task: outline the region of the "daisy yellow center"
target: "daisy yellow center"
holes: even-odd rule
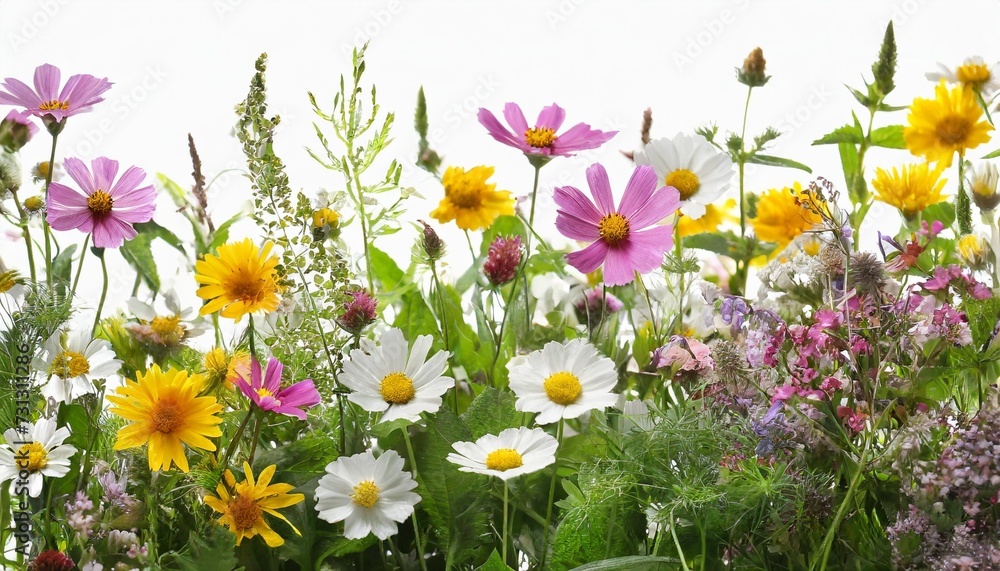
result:
[[[505,471],[523,466],[523,457],[518,451],[508,448],[502,448],[493,451],[488,454],[486,460],[486,467],[491,470]]]
[[[40,210],[44,207],[44,202],[42,198],[38,196],[32,196],[24,199],[24,207],[30,212],[36,212]]]
[[[255,274],[246,272],[239,272],[229,278],[225,283],[228,288],[228,296],[235,301],[240,301],[247,305],[252,307],[257,305],[275,289],[268,279],[260,278]]]
[[[35,166],[35,174],[40,178],[47,178],[48,176],[50,163],[46,161],[40,162]]]
[[[64,351],[57,356],[51,363],[50,373],[55,375],[63,379],[71,379],[86,374],[90,371],[90,365],[85,356],[79,353],[71,351]]]
[[[10,272],[0,273],[0,293],[4,293],[12,289],[16,284],[16,278],[17,274],[13,271],[8,271]]]
[[[622,214],[616,213],[612,213],[606,215],[601,218],[598,224],[598,231],[601,238],[607,243],[611,245],[616,245],[628,237],[630,230],[630,223]]]
[[[101,190],[97,190],[88,197],[87,202],[88,207],[95,216],[102,216],[106,215],[112,211],[114,201],[108,192]]]
[[[582,393],[582,386],[578,377],[570,372],[565,371],[554,373],[544,380],[544,389],[550,400],[557,404],[565,406],[575,403]]]
[[[385,402],[392,404],[405,404],[411,401],[415,395],[415,390],[413,380],[405,374],[399,372],[395,372],[385,376],[382,380],[380,386],[380,392]]]
[[[182,420],[181,407],[176,403],[169,401],[158,401],[154,405],[150,414],[150,421],[156,431],[165,434],[171,433],[182,424]]]
[[[447,196],[454,205],[460,208],[471,209],[479,208],[482,203],[483,197],[482,189],[481,185],[459,182],[448,187],[447,192]]]
[[[968,64],[957,67],[956,74],[957,79],[962,83],[976,86],[980,86],[990,80],[991,74],[989,68],[984,64]]]
[[[261,388],[256,390],[257,395],[262,398],[267,397],[273,397],[273,393],[268,390],[264,388]]]
[[[48,462],[46,448],[40,443],[34,442],[21,446],[18,450],[15,456],[15,463],[19,469],[25,469],[31,473],[37,472],[47,466]],[[28,462],[25,467],[25,460]]]
[[[61,101],[54,99],[50,101],[45,102],[39,105],[39,109],[43,111],[47,111],[58,110],[67,111],[69,107],[69,101]]]
[[[687,169],[678,169],[669,173],[665,179],[665,185],[673,187],[677,189],[681,200],[686,200],[693,196],[700,188],[700,180],[697,174]]]
[[[946,145],[953,146],[960,145],[964,145],[973,127],[973,123],[964,117],[955,115],[950,115],[938,122],[936,126],[935,132],[939,140]]]
[[[960,254],[967,262],[981,259],[985,256],[987,244],[978,236],[974,234],[970,234],[965,236],[958,241],[957,246]]]
[[[525,133],[525,139],[529,146],[536,148],[551,148],[557,137],[554,130],[550,128],[540,127],[542,128],[535,127],[528,129]]]
[[[251,496],[241,493],[229,505],[229,514],[233,521],[233,527],[237,530],[242,531],[252,529],[262,515],[262,509],[254,500]]]
[[[373,507],[378,502],[379,498],[380,490],[373,480],[365,480],[354,486],[354,491],[350,497],[356,504],[369,509]]]
[[[162,336],[179,333],[180,316],[164,317],[156,316],[150,324],[150,326],[154,331]]]

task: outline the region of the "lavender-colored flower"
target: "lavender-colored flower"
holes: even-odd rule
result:
[[[36,68],[34,75],[34,89],[14,78],[6,78],[0,86],[0,104],[23,106],[28,113],[41,118],[47,125],[60,122],[73,115],[89,111],[93,105],[105,100],[100,96],[113,85],[107,78],[98,78],[85,74],[72,75],[60,90],[61,76],[60,69],[48,63]]]
[[[595,327],[608,315],[614,314],[623,309],[624,305],[617,297],[603,289],[594,287],[585,291],[581,297],[575,301],[574,308],[577,318],[581,323],[585,323]]]
[[[129,509],[135,502],[134,497],[127,493],[126,489],[127,485],[127,478],[124,474],[119,476],[109,469],[97,477],[103,491],[102,502],[107,505],[123,509]]]
[[[251,379],[249,383],[242,375],[238,375],[235,383],[237,387],[261,409],[305,420],[306,414],[305,409],[320,403],[321,398],[311,378],[295,383],[285,388],[281,388],[283,364],[272,356],[268,362],[266,373],[262,374],[260,363],[255,357],[251,361]]]
[[[376,320],[377,314],[377,298],[365,289],[357,289],[348,293],[352,298],[345,302],[342,313],[336,319],[336,323],[349,333],[357,335]]]
[[[93,536],[95,520],[94,515],[86,513],[94,509],[94,503],[81,491],[77,491],[74,501],[66,503],[66,522],[79,536],[85,540]]]
[[[735,296],[730,295],[725,297],[721,304],[720,311],[723,322],[731,325],[734,337],[741,330],[745,316],[752,314],[752,310],[743,299]]]
[[[491,243],[488,250],[486,261],[481,269],[493,286],[500,286],[512,281],[515,277],[522,258],[522,242],[520,236],[515,235],[508,237],[497,236]]]
[[[786,424],[785,417],[782,413],[784,403],[780,401],[773,404],[761,419],[753,421],[751,427],[755,434],[761,439],[758,443],[755,450],[758,457],[764,458],[771,457],[780,449],[788,446],[788,441],[793,432]]]

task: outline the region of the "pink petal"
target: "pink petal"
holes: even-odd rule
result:
[[[635,214],[631,216],[626,215],[630,222],[632,231],[642,230],[674,214],[680,205],[679,193],[675,187],[662,187],[654,193],[646,203],[636,209]]]
[[[60,99],[69,102],[71,110],[78,112],[89,110],[95,104],[105,100],[99,96],[109,89],[113,84],[105,78],[97,78],[88,74],[81,74],[70,77],[62,91]]]
[[[90,232],[92,228],[93,218],[91,211],[87,208],[61,207],[57,207],[50,202],[48,208],[46,219],[51,227],[56,230],[65,231],[75,229],[79,229],[84,232]]]
[[[556,226],[559,232],[564,236],[571,239],[581,241],[592,242],[600,239],[599,228],[596,224],[590,223],[565,212],[557,213]]]
[[[43,102],[47,102],[59,98],[59,88],[61,77],[60,69],[47,63],[37,67],[34,74],[34,82],[35,90]]]
[[[565,110],[554,103],[547,107],[543,108],[539,115],[535,125],[537,127],[543,127],[558,131],[565,119]]]
[[[295,407],[310,407],[319,403],[321,399],[320,395],[311,379],[306,379],[290,386],[279,393],[278,397],[284,405]]]
[[[576,151],[592,149],[598,148],[617,134],[617,131],[604,132],[592,129],[586,123],[581,123],[574,126],[558,137],[553,144],[553,153],[568,156],[573,156],[572,153]]]
[[[50,210],[54,205],[56,208],[68,206],[87,208],[87,197],[68,187],[56,182],[50,184],[48,196],[50,203]]]
[[[598,210],[604,215],[610,214],[615,212],[615,206],[609,179],[606,169],[600,163],[595,163],[586,170],[586,176],[591,193],[595,199]]]
[[[632,231],[626,240],[619,244],[619,250],[623,253],[628,262],[630,272],[635,271],[644,274],[660,266],[663,262],[663,254],[673,246],[673,227],[669,225],[651,227],[642,231]]]
[[[594,271],[604,263],[609,251],[608,245],[602,240],[598,240],[582,250],[570,253],[566,255],[567,262],[582,273],[590,273]]]
[[[95,247],[108,248],[118,248],[127,240],[134,238],[138,233],[132,226],[125,222],[120,220],[113,215],[106,216],[99,220],[95,220],[93,230],[93,241]]]
[[[262,388],[273,394],[278,393],[280,388],[283,369],[283,364],[273,357],[269,359]]]
[[[259,397],[251,386],[247,382],[242,376],[238,375],[234,382],[234,384],[240,389],[242,393],[256,403],[259,403]]]
[[[602,215],[594,205],[592,201],[588,198],[578,189],[574,187],[569,186],[565,187],[557,187],[554,191],[554,202],[565,212],[572,215],[595,224],[599,223]]]
[[[119,162],[105,157],[98,157],[93,160],[91,165],[95,190],[103,190],[110,193],[113,183],[118,171]]]
[[[636,166],[625,188],[618,210],[623,215],[631,221],[634,216],[646,203],[652,196],[655,190],[658,179],[652,168],[648,166]]]
[[[513,132],[519,139],[523,138],[526,132],[529,128],[525,117],[521,109],[517,104],[510,102],[505,105],[503,114],[507,122],[511,127]]]
[[[77,158],[66,158],[63,163],[64,168],[69,175],[81,188],[88,196],[93,193],[96,189],[90,172],[87,168],[83,161]]]
[[[10,92],[8,93],[0,91],[0,103],[11,105],[21,105],[32,112],[37,111],[42,102],[40,98],[29,86],[14,78],[7,78],[2,86]]]
[[[252,357],[251,362],[251,384],[252,388],[257,389],[262,388],[262,374],[260,362],[258,361],[256,357]]]
[[[137,188],[143,181],[145,177],[145,171],[139,167],[131,166],[124,172],[120,178],[109,191],[110,195],[116,199],[122,196]],[[116,200],[116,204],[119,202]]]
[[[634,279],[635,270],[632,261],[623,246],[627,241],[615,247],[610,247],[605,261],[603,273],[604,284],[612,286],[617,285],[625,285],[631,283]]]
[[[497,141],[522,150],[525,150],[530,147],[519,138],[510,133],[506,128],[502,126],[493,113],[484,108],[480,108],[477,117],[481,125],[485,127],[490,135]]]

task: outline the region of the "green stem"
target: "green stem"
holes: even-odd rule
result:
[[[671,510],[670,517],[671,520],[669,526],[671,535],[673,539],[683,571],[689,571],[690,568],[687,565],[683,550],[676,532],[675,520],[673,510]]]
[[[524,267],[523,263],[517,275],[510,285],[510,292],[504,304],[503,313],[496,342],[494,355],[490,370],[490,382],[491,386],[495,386],[494,380],[495,378],[495,370],[502,348],[503,340],[509,309],[516,291],[518,282]]]
[[[854,189],[862,187],[859,185],[866,185],[864,178],[864,161],[867,151],[870,147],[871,135],[875,113],[875,109],[870,109],[870,115],[867,131],[859,146],[858,155],[858,164],[851,181],[847,181],[850,186],[849,194],[853,193]],[[852,218],[853,240],[854,251],[859,253],[861,244],[860,235],[862,223],[868,212],[872,203],[869,199],[866,192],[865,196],[857,196],[862,202],[856,209]]]
[[[1000,288],[1000,227],[998,227],[998,222],[996,218],[997,212],[995,210],[983,212],[983,216],[990,228],[990,248],[994,255],[994,261],[992,274],[993,288]]]
[[[972,233],[971,204],[965,189],[964,180],[964,153],[959,152],[958,165],[958,193],[956,197],[956,215],[958,220],[960,235],[963,236]]]
[[[422,571],[427,571],[426,562],[424,551],[420,536],[419,526],[415,508],[411,515],[412,523],[414,528],[415,542]],[[412,445],[409,434],[408,428],[404,427],[402,430],[404,436],[404,440],[407,451],[414,480],[418,480],[418,472]]]
[[[256,449],[259,439],[260,432],[262,423],[262,415],[259,410],[255,417],[255,424],[249,457],[248,462],[252,465],[255,454]]]
[[[16,190],[11,189],[11,192],[14,204],[18,212],[20,224],[23,224],[22,233],[24,237],[27,250],[27,256],[29,265],[30,275],[32,282],[36,282],[36,271],[33,252],[34,246],[32,241],[28,222],[28,218],[17,196]]]
[[[93,329],[94,334],[97,333],[101,318],[103,308],[106,298],[108,287],[108,275],[105,257],[106,251],[102,251],[100,256],[102,272],[103,282],[102,292],[100,298],[95,317]]]
[[[227,448],[226,453],[220,466],[224,471],[228,466],[230,461],[235,450],[239,445],[239,441],[245,430],[253,413],[252,409],[247,412],[247,413],[230,442]]]
[[[49,230],[49,226],[46,219],[42,219],[45,247],[46,284],[51,287],[52,286],[51,263],[52,263]],[[54,171],[54,162],[58,137],[58,133],[52,134],[52,143],[49,162],[45,182],[45,193],[47,198]]]
[[[657,347],[661,340],[659,331],[652,304],[650,295],[648,290],[645,286],[641,276],[637,271],[636,273],[636,279],[643,293],[649,309],[649,314],[650,322],[653,328],[653,333]]]
[[[436,262],[431,260],[430,265],[432,273],[433,285],[435,292],[438,305],[438,317],[440,322],[445,349],[450,351],[450,346],[444,299],[441,290],[441,284],[436,269]],[[454,411],[456,415],[459,413],[459,405],[458,400],[459,390],[459,382],[457,378],[454,381]]]
[[[871,437],[865,439],[865,444],[860,457],[858,467],[849,487],[833,521],[827,531],[822,545],[823,553],[820,565],[820,571],[826,570],[830,553],[836,533],[839,528],[841,523],[846,515],[849,503],[851,503],[863,476],[867,453],[871,442]],[[815,562],[811,568],[815,568]]]
[[[678,274],[679,283],[678,294],[678,316],[676,334],[683,335],[684,304],[685,290],[685,278],[683,266],[683,252],[682,239],[679,228],[679,216],[678,223],[675,227],[675,253],[678,260],[678,266],[680,270]]]
[[[745,145],[745,137],[749,105],[753,87],[749,85],[744,110],[740,139],[741,144],[738,163],[739,175],[740,220],[741,230],[741,238],[745,238],[746,222],[745,187],[745,164],[746,160]]]
[[[505,566],[507,565],[508,532],[508,485],[506,480],[503,480],[504,493],[503,494],[503,511],[502,546],[502,560]]]
[[[80,258],[69,295],[70,300],[74,297],[80,277],[82,274],[82,267],[90,238],[90,234],[87,234],[80,252]]]
[[[559,464],[559,451],[562,446],[564,423],[564,419],[560,418],[557,429],[557,451],[553,467],[549,490],[545,521],[545,525],[543,529],[542,544],[542,550],[540,556],[539,568],[544,570],[548,547],[547,542],[549,531],[551,524],[556,483]]]
[[[257,359],[257,354],[255,346],[254,325],[253,318],[253,314],[248,314],[249,321],[248,326],[248,335],[250,351],[251,355],[251,359]]]
[[[531,239],[534,234],[534,219],[536,203],[537,192],[540,176],[540,170],[542,165],[535,165],[534,180],[531,195],[531,204],[528,222],[528,225],[530,230],[526,238],[526,256],[530,256],[531,244]]]

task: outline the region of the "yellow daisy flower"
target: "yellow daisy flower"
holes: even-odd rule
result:
[[[229,388],[234,386],[236,378],[241,374],[249,379],[250,367],[250,356],[248,352],[240,350],[229,353],[221,348],[214,348],[205,354],[203,362],[208,378],[208,386],[215,387],[225,384]]]
[[[459,167],[449,167],[444,174],[442,181],[445,191],[445,197],[430,215],[441,223],[446,223],[455,220],[459,228],[466,230],[476,230],[488,228],[499,215],[514,215],[514,201],[509,191],[495,191],[495,184],[487,184],[486,180],[494,174],[494,167],[478,166],[466,171]]]
[[[761,195],[756,203],[756,217],[750,218],[756,237],[763,241],[776,243],[778,247],[774,250],[773,255],[784,249],[793,239],[821,222],[819,215],[801,206],[797,199],[803,190],[800,183],[795,183],[792,188],[772,189]]]
[[[144,375],[139,373],[136,380],[127,380],[125,385],[117,388],[115,393],[106,397],[114,406],[109,411],[132,422],[118,431],[114,450],[121,450],[147,444],[150,470],[169,470],[173,463],[183,472],[189,472],[189,466],[182,445],[215,452],[216,446],[208,439],[222,434],[218,426],[223,420],[216,415],[223,409],[213,396],[198,396],[204,387],[205,376],[171,368],[163,372],[156,364]]]
[[[929,206],[945,200],[945,196],[941,192],[948,179],[939,178],[945,168],[940,162],[936,168],[931,169],[928,163],[907,165],[899,169],[893,167],[891,172],[881,168],[876,168],[876,178],[871,182],[876,192],[874,199],[895,207],[901,211],[905,218],[909,220]]]
[[[954,153],[964,156],[964,152],[990,140],[989,132],[994,128],[986,121],[982,120],[983,112],[976,99],[974,90],[966,85],[962,85],[949,89],[943,79],[935,88],[935,100],[916,98],[909,109],[908,124],[904,129],[904,138],[907,148],[915,155],[923,156],[928,161],[940,161],[944,167],[950,166]]]
[[[206,494],[204,500],[214,511],[223,514],[217,521],[221,525],[226,525],[236,537],[236,545],[240,545],[243,538],[251,538],[260,535],[269,547],[278,547],[284,543],[284,539],[274,531],[263,518],[264,512],[276,517],[287,523],[297,535],[302,535],[277,509],[292,506],[304,500],[304,494],[287,494],[295,487],[286,483],[269,484],[276,470],[276,465],[270,465],[263,470],[255,481],[250,465],[244,461],[245,481],[237,484],[231,471],[227,469],[224,474],[225,484],[220,483],[217,488],[218,497]]]
[[[248,238],[241,242],[222,245],[218,249],[218,255],[206,255],[204,260],[197,261],[195,278],[202,286],[196,291],[197,295],[208,302],[200,310],[202,316],[221,310],[220,316],[240,321],[243,315],[257,311],[272,312],[278,308],[280,287],[276,267],[279,262],[278,257],[269,255],[274,244],[266,242],[261,250]]]
[[[740,219],[731,212],[736,206],[736,199],[730,199],[720,206],[710,204],[705,207],[705,212],[699,219],[692,219],[691,217],[682,215],[677,223],[677,228],[680,236],[685,237],[703,233],[713,233],[717,231],[720,226],[727,222],[738,222]]]

